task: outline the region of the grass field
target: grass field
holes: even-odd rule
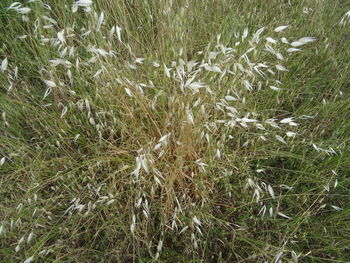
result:
[[[0,0],[0,263],[23,262],[273,262],[350,262],[350,0],[163,0],[37,0],[16,2]]]

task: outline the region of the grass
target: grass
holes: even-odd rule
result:
[[[4,0],[0,3],[0,150],[0,262],[297,262],[350,262],[350,180],[349,176],[350,162],[350,98],[348,94],[350,70],[350,19],[346,13],[350,8],[348,1],[305,0],[237,1],[220,0],[186,1],[77,1],[59,0],[22,2],[8,9],[12,2]],[[304,37],[310,42],[299,46],[295,42]],[[275,32],[276,27],[290,25],[280,32]],[[287,52],[293,45],[301,51]]]

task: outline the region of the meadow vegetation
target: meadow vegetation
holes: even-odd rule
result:
[[[163,0],[36,0],[24,1],[0,0],[0,262],[252,262],[350,262],[350,39],[350,2],[338,0]]]

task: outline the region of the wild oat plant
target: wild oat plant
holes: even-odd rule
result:
[[[2,115],[0,126],[0,262],[341,262],[350,262],[349,134],[350,18],[350,4],[345,1],[307,0],[236,1],[220,0],[208,1],[167,0],[163,1],[34,0],[17,2],[3,0],[0,4],[0,111]]]

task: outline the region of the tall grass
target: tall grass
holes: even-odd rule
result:
[[[350,98],[348,94],[350,66],[349,34],[350,4],[345,1],[308,0],[234,1],[221,0],[207,1],[118,1],[64,0],[11,2],[7,0],[0,2],[0,111],[2,115],[0,125],[0,262],[297,262],[350,262],[349,226],[350,222],[349,171],[350,165],[349,130]]]

